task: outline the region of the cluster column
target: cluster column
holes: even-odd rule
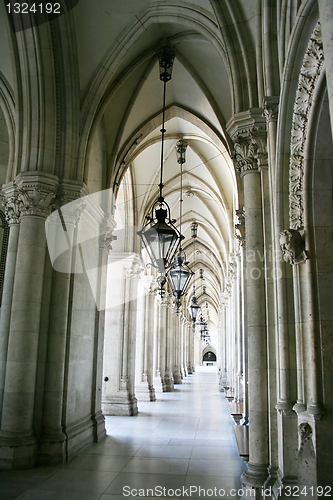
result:
[[[55,196],[57,181],[54,176],[41,175],[34,172],[27,172],[19,175],[16,180],[21,211],[20,228],[19,230],[13,287],[12,302],[7,350],[7,361],[4,380],[4,390],[1,420],[0,443],[0,461],[2,468],[29,468],[35,464],[37,449],[37,440],[34,434],[34,411],[38,354],[38,345],[39,341],[46,252],[45,221],[51,210],[51,203]]]
[[[259,168],[261,159],[265,154],[266,137],[264,120],[261,115],[261,111],[251,110],[248,115],[236,116],[234,122],[230,128],[233,137],[235,151],[234,158],[237,169],[243,181],[245,220],[246,246],[246,333],[248,340],[248,364],[249,390],[248,394],[249,410],[249,456],[248,469],[242,476],[242,481],[245,487],[253,488],[260,497],[260,488],[264,485],[268,475],[268,403],[267,370],[266,306],[265,295],[265,277],[262,271],[262,257],[264,253],[263,214],[261,179]]]

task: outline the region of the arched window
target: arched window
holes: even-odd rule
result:
[[[209,351],[205,353],[203,357],[203,361],[206,362],[204,361],[212,362],[216,362],[216,354],[210,351]]]
[[[9,229],[8,225],[5,218],[5,214],[0,210],[0,256],[1,254],[0,261],[0,306],[2,301],[3,286],[6,260],[8,243]]]

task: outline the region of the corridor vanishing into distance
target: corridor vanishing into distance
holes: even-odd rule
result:
[[[91,445],[66,464],[53,467],[41,467],[26,471],[0,472],[0,500],[20,499],[31,500],[110,500],[139,497],[140,489],[146,494],[148,489],[156,489],[156,495],[149,498],[163,498],[164,491],[180,489],[184,495],[176,491],[177,498],[189,498],[191,486],[191,498],[214,498],[211,494],[211,490],[225,490],[225,498],[239,498],[230,495],[230,491],[241,487],[239,477],[246,467],[239,455],[233,431],[233,425],[223,393],[219,392],[216,367],[198,367],[195,374],[186,377],[181,385],[177,385],[174,392],[157,394],[156,402],[139,402],[139,415],[135,417],[106,417],[106,426],[108,435],[103,442]],[[207,496],[202,493],[205,489]]]

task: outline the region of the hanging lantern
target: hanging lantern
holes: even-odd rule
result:
[[[173,64],[175,57],[175,53],[173,49],[170,47],[166,46],[161,49],[161,50],[158,54],[159,64],[160,80],[164,82],[165,83],[171,80],[172,74]]]
[[[187,142],[184,140],[181,139],[177,141],[176,146],[176,152],[177,162],[180,164],[184,164],[186,161],[186,156]]]
[[[145,217],[148,221],[146,225],[140,230],[137,233],[141,239],[150,259],[152,266],[158,269],[161,276],[171,264],[172,260],[181,240],[181,234],[174,225],[175,220],[171,220],[170,215],[170,207],[165,201],[162,194],[163,184],[163,161],[165,126],[165,114],[166,84],[171,78],[174,58],[176,53],[171,48],[166,46],[158,53],[159,63],[160,80],[164,82],[162,124],[161,132],[162,134],[160,175],[159,192],[159,196],[153,205],[152,210],[152,215]],[[164,282],[161,277],[161,294]]]
[[[151,265],[159,270],[159,272],[163,274],[168,267],[170,267],[170,263],[178,246],[181,236],[170,217],[170,208],[164,200],[162,202],[158,201],[153,205],[152,214],[157,203],[159,203],[159,207],[155,209],[155,217],[149,217],[148,222],[141,230],[137,232],[143,242],[151,261]]]
[[[193,327],[195,328],[195,324],[197,319],[198,311],[199,313],[200,307],[198,303],[197,304],[197,299],[194,293],[192,296],[190,305],[187,308],[191,318]]]
[[[173,294],[177,298],[176,304],[177,308],[177,312],[179,312],[180,302],[180,298],[185,294],[191,279],[193,272],[188,266],[183,257],[181,253],[176,256],[174,265],[170,268],[167,274],[168,281]]]

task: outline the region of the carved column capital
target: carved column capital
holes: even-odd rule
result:
[[[3,203],[5,208],[5,214],[6,220],[9,225],[18,224],[21,216],[21,212],[23,205],[18,188],[14,182],[10,182],[12,183],[3,186],[2,191],[4,195]]]
[[[232,156],[236,164],[236,168],[239,173],[244,175],[246,173],[250,171],[257,171],[260,165],[267,164],[266,137],[266,133],[261,129],[255,126],[252,128],[238,132],[234,140],[234,152]]]
[[[108,253],[110,253],[112,249],[112,242],[117,240],[117,236],[113,234],[113,232],[116,226],[116,222],[110,214],[107,214],[104,218],[102,223],[100,227],[99,246],[100,249],[104,249]]]
[[[156,297],[159,291],[159,286],[156,280],[154,279],[153,279],[150,284],[149,288],[147,291],[147,295],[154,297]]]
[[[38,186],[27,186],[20,189],[20,197],[22,201],[21,217],[24,216],[37,216],[47,218],[50,214],[52,210],[53,206],[53,202],[55,198],[55,192],[49,191],[42,188]]]
[[[6,217],[9,224],[19,223],[22,216],[35,216],[47,218],[55,207],[54,199],[55,200],[58,181],[56,177],[34,172],[21,172],[14,181],[4,186],[3,191],[5,198]]]
[[[267,163],[266,130],[266,121],[263,116],[263,108],[253,108],[253,109],[235,114],[227,124],[227,130],[234,144],[234,151],[232,157],[235,163],[236,170],[242,175],[248,172],[258,171],[259,166]]]
[[[141,274],[144,270],[141,259],[138,255],[135,255],[132,262],[132,266],[128,269],[126,271],[126,277],[130,279],[136,280],[140,280]]]
[[[279,103],[279,96],[266,96],[263,101],[263,115],[266,119],[267,124],[268,123],[273,122],[277,122],[278,117]]]

